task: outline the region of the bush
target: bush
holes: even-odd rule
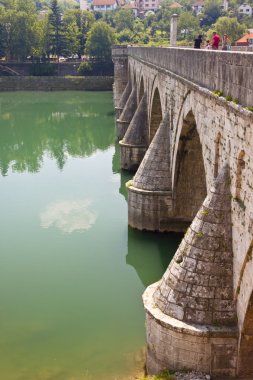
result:
[[[113,76],[114,74],[114,69],[113,62],[106,62],[95,60],[94,61],[90,60],[90,61],[83,62],[79,65],[78,72],[80,75],[87,76]]]
[[[91,62],[87,61],[86,61],[84,62],[83,62],[79,65],[78,70],[77,70],[80,75],[86,75],[88,73],[92,72],[93,69],[92,66]]]

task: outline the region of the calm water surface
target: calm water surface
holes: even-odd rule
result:
[[[127,228],[127,207],[125,182],[133,176],[119,171],[119,151],[115,139],[112,93],[85,92],[21,93],[0,93],[0,230],[0,380],[110,380],[127,378],[137,371],[145,341],[144,314],[141,297],[146,286],[160,278],[176,249],[180,238],[174,235],[141,233]]]

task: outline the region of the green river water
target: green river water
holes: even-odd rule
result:
[[[18,92],[16,93],[0,93],[0,226],[1,230],[0,249],[0,380],[117,380],[130,378],[142,363],[142,354],[145,343],[145,317],[141,297],[145,287],[161,278],[181,238],[172,234],[143,233],[127,228],[127,193],[125,184],[133,174],[121,173],[119,167],[119,149],[115,141],[115,126],[112,92]]]

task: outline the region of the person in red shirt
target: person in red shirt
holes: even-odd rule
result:
[[[213,32],[212,43],[212,49],[217,50],[219,46],[220,40],[220,36],[215,32]]]

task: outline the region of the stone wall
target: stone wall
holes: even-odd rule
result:
[[[239,100],[242,105],[253,106],[253,78],[252,74],[253,60],[253,53],[249,52],[243,52],[243,53],[219,51],[188,49],[182,48],[178,49],[174,48],[160,48],[128,47],[128,55],[140,61],[144,61],[146,65],[150,64],[160,68],[159,70],[165,69],[186,79],[214,91],[223,91],[225,95],[229,95]]]
[[[58,69],[59,76],[67,76],[65,75],[77,76],[79,75],[77,71],[78,68],[80,64],[80,62],[60,62],[58,66],[58,63],[52,63],[50,64],[56,66],[56,73]],[[1,67],[2,66],[6,66],[23,76],[30,76],[32,71],[32,62],[13,63],[11,62],[0,62]]]
[[[77,77],[73,78],[63,77],[39,77],[17,76],[8,76],[6,77],[0,77],[0,91],[47,91],[80,90],[91,90],[97,91],[112,90],[113,81],[113,77]]]

